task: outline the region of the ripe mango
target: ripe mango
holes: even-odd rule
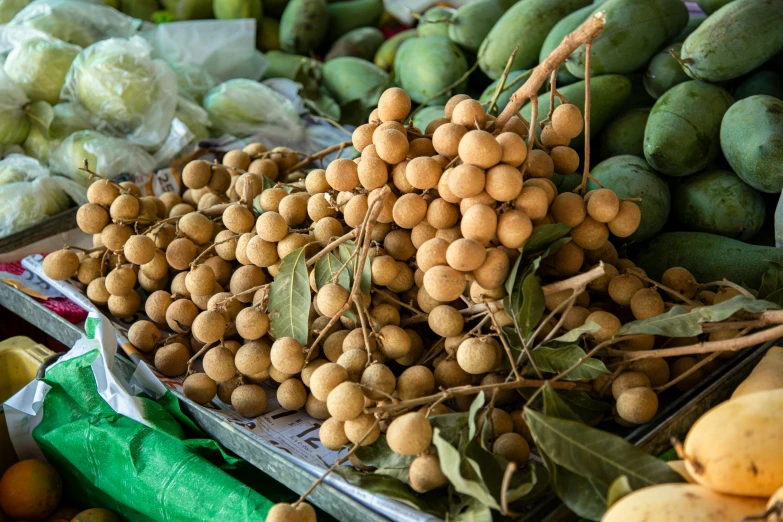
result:
[[[748,377],[736,388],[731,397],[731,400],[754,393],[783,388],[783,348],[776,346],[772,346],[767,352],[761,360],[754,368]]]
[[[766,499],[783,485],[783,388],[746,395],[722,403],[699,418],[689,431],[684,444],[684,459],[689,472],[698,483],[718,492]]]

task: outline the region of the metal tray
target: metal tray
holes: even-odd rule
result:
[[[751,350],[744,351],[707,377],[695,388],[668,401],[651,423],[636,429],[626,435],[627,439],[652,454],[659,454],[669,448],[671,437],[682,438],[696,419],[708,409],[727,398],[738,383],[747,376],[772,342]],[[174,392],[180,400],[183,408],[205,432],[229,449],[292,490],[300,494],[307,490],[317,477],[314,473],[296,465],[271,445],[262,441],[250,432],[217,416],[209,409],[192,402],[181,394]],[[82,335],[80,328],[64,320],[41,305],[35,300],[12,287],[0,283],[0,304],[68,346],[72,346]],[[314,503],[340,521],[351,522],[380,522],[390,520],[334,486],[327,479],[310,497]],[[552,495],[543,499],[522,519],[526,522],[547,522],[579,520]],[[127,360],[118,356],[125,363],[130,364]]]
[[[0,238],[0,254],[11,252],[20,248],[60,233],[69,231],[77,227],[76,220],[77,206],[69,209],[32,226],[10,235]]]

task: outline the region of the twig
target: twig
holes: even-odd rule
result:
[[[551,73],[550,78],[550,105],[548,113],[544,121],[550,121],[555,108],[554,100],[556,92],[556,85],[557,75],[559,70],[559,66]]]
[[[754,299],[754,296],[744,288],[742,286],[724,279],[725,280],[710,282],[712,283],[699,284],[698,287],[703,288],[711,287],[716,286],[724,286],[733,288],[739,291],[743,295],[751,299]]]
[[[652,284],[669,294],[678,299],[686,303],[691,306],[699,306],[696,302],[688,298],[682,294],[650,278],[643,274],[639,271],[635,271],[631,274],[642,280]]]
[[[548,78],[552,72],[556,69],[580,46],[595,39],[603,30],[606,19],[606,13],[601,11],[590,18],[576,30],[565,37],[555,50],[542,62],[534,68],[530,77],[512,96],[506,107],[498,117],[496,121],[496,127],[501,128],[511,119],[530,97],[536,95],[539,89]]]
[[[585,90],[584,113],[584,164],[583,177],[580,185],[582,194],[586,191],[587,180],[590,175],[590,131],[591,109],[591,76],[590,72],[591,66],[591,55],[592,41],[588,41],[585,46]]]
[[[508,492],[510,485],[511,479],[517,468],[516,462],[509,461],[505,470],[501,486],[501,514],[504,516],[517,516],[519,515],[508,510]]]
[[[350,232],[333,241],[326,246],[317,253],[307,260],[306,266],[311,266],[315,264],[319,259],[338,247],[345,242],[355,238],[358,232],[358,229],[355,229]]]
[[[187,364],[189,372],[192,365],[195,361],[206,353],[215,343],[208,343],[203,346],[199,351],[188,360]]]
[[[576,290],[605,275],[604,262],[599,262],[599,264],[588,271],[565,280],[556,282],[542,287],[542,290],[545,296],[549,295],[568,289]]]
[[[335,283],[338,279],[343,270],[347,267],[350,262],[357,256],[358,250],[359,249],[355,249],[348,258],[333,276],[331,280],[332,283]]]
[[[519,45],[517,45],[512,52],[507,62],[503,72],[499,80],[489,105],[486,110],[486,114],[491,114],[496,105],[498,99],[504,88],[507,78],[516,55],[519,49]]]
[[[536,135],[535,126],[538,116],[538,97],[533,93],[530,97],[531,107],[531,123],[528,132],[529,133],[527,147],[527,152],[525,160],[521,166],[520,171],[523,177],[524,178],[531,156],[533,146],[536,141]]]
[[[369,315],[364,307],[362,302],[357,302],[357,314],[360,320],[361,326],[367,354],[367,361],[365,367],[369,366],[372,362],[372,354],[370,341],[367,322],[367,315]]]
[[[489,307],[488,303],[485,302],[486,308],[487,306],[488,315],[492,322],[495,329],[498,333],[505,352],[512,367],[512,370],[515,376],[516,380],[520,380],[521,378],[516,365],[514,361],[510,346],[508,344],[500,326],[494,316]],[[538,373],[539,378],[541,378],[543,374]]]
[[[208,247],[191,262],[189,266],[192,267],[196,266],[198,261],[205,255],[213,250],[217,246],[228,242],[237,240],[239,236],[235,234],[229,238],[220,241],[212,244]]]
[[[352,141],[348,140],[331,146],[318,152],[308,155],[302,160],[287,169],[283,173],[284,175],[295,171],[318,159],[322,158],[336,151],[341,150],[346,147],[352,145]]]
[[[380,293],[385,301],[392,302],[404,307],[412,312],[416,315],[420,315],[426,318],[429,316],[425,313],[408,304],[401,301],[393,297],[386,293],[382,293],[379,289],[375,288],[371,288],[371,292],[376,293]]]
[[[230,302],[239,297],[253,293],[265,287],[270,287],[270,282],[265,284],[259,285],[233,295],[215,303],[216,306],[222,306],[229,302]]]

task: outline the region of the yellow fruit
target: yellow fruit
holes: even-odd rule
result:
[[[0,509],[14,520],[42,520],[49,516],[58,506],[62,493],[62,481],[56,470],[45,461],[31,459],[18,462],[7,469],[0,480]]]
[[[409,471],[411,487],[416,491],[421,493],[438,488],[446,484],[448,480],[441,470],[438,456],[434,454],[425,454],[419,456],[411,462]]]
[[[783,348],[776,346],[772,346],[767,352],[761,360],[754,368],[751,373],[735,390],[731,397],[733,399],[755,393],[783,388]]]
[[[487,169],[499,163],[502,157],[502,147],[491,133],[481,130],[472,130],[466,133],[459,142],[458,153],[464,163],[471,164],[483,169]]]
[[[427,419],[422,413],[416,412],[410,412],[394,419],[387,428],[386,436],[389,447],[396,453],[400,455],[416,455],[423,452],[430,446],[432,439],[432,427]]]

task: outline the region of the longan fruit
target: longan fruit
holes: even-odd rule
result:
[[[379,158],[373,156],[369,156],[361,160],[358,166],[358,178],[361,186],[368,190],[372,190],[384,186],[388,181],[388,167],[386,163]]]
[[[427,211],[426,219],[427,223],[437,230],[442,230],[454,227],[459,219],[459,211],[457,206],[448,202],[442,198],[436,198],[430,202]]]
[[[611,242],[607,242],[604,246],[598,249],[585,251],[585,262],[590,265],[595,265],[602,261],[606,264],[611,265],[616,265],[618,262],[618,254],[616,249]],[[616,267],[618,272],[620,272],[619,267]]]
[[[381,123],[373,134],[374,139],[378,136],[385,130],[391,129],[392,130],[396,130],[403,134],[407,134],[406,127],[401,123],[397,121],[388,121]]]
[[[608,222],[608,226],[611,233],[618,237],[624,238],[633,234],[638,228],[641,222],[641,212],[638,206],[634,202],[628,201],[621,201],[619,207],[619,211],[614,219]]]
[[[722,287],[716,294],[713,300],[713,304],[718,304],[729,300],[737,296],[742,295],[740,291],[735,288],[727,287]]]
[[[362,446],[366,446],[371,444],[377,440],[380,434],[380,426],[376,421],[374,416],[370,414],[362,414],[356,418],[345,422],[344,427],[345,433],[350,442],[356,445]]]
[[[420,249],[425,242],[435,237],[437,230],[427,222],[424,220],[411,229],[411,241],[415,249]]]
[[[87,198],[89,203],[99,205],[106,207],[110,206],[120,192],[117,184],[107,179],[99,179],[92,183],[87,190]]]
[[[182,202],[173,206],[169,212],[169,217],[180,217],[193,212],[196,210],[195,206],[190,204],[186,202]]]
[[[620,274],[612,264],[605,264],[604,267],[605,274],[588,284],[588,289],[595,292],[604,293],[608,293],[608,288],[612,280]],[[591,269],[597,267],[597,264],[590,267]]]
[[[630,305],[632,298],[637,291],[641,290],[644,286],[641,280],[634,275],[626,274],[621,274],[612,279],[608,288],[610,298],[616,303],[625,306]]]
[[[587,250],[594,250],[602,247],[608,241],[609,235],[609,230],[605,224],[594,220],[591,216],[587,216],[581,223],[573,228],[571,232],[572,241],[581,247]]]
[[[488,243],[496,235],[498,218],[494,210],[486,205],[480,204],[476,204],[467,209],[467,211],[463,213],[463,217],[460,223],[460,230],[463,237],[475,240],[483,245]]]
[[[632,297],[630,303],[631,310],[634,316],[638,320],[645,319],[659,315],[663,313],[665,309],[664,301],[658,293],[653,288],[644,288],[637,291]]]
[[[139,187],[134,182],[128,181],[124,181],[119,183],[120,187],[125,190],[128,194],[138,197],[141,197],[141,192]]]
[[[101,260],[94,258],[88,257],[81,260],[75,276],[81,284],[87,285],[94,280],[101,277]]]
[[[201,211],[209,209],[213,207],[227,202],[228,198],[218,194],[210,192],[208,192],[201,197],[197,206],[197,210]]]
[[[572,148],[565,146],[555,146],[550,152],[550,156],[552,160],[554,170],[556,174],[566,175],[574,173],[579,166],[580,160],[578,153]]]
[[[276,397],[281,407],[290,411],[295,411],[304,407],[307,399],[307,392],[300,379],[290,378],[281,383],[277,390]]]
[[[643,424],[652,420],[656,413],[658,408],[658,398],[655,392],[648,388],[642,387],[628,389],[621,393],[617,399],[616,406],[618,415],[624,420],[633,424]]]
[[[526,160],[526,173],[533,178],[544,178],[548,179],[552,177],[554,173],[554,164],[552,158],[545,151],[538,149],[534,149],[530,151]]]
[[[446,250],[445,256],[447,264],[451,267],[462,272],[469,272],[478,268],[482,265],[486,258],[486,250],[483,244],[473,239],[462,238],[456,240],[449,244]],[[446,242],[440,238],[439,242]]]
[[[109,222],[109,213],[101,206],[97,204],[89,203],[79,207],[76,217],[77,226],[87,234],[100,234],[103,229]]]
[[[456,106],[461,102],[465,100],[469,100],[472,98],[466,94],[456,94],[449,99],[446,103],[444,107],[444,114],[446,119],[451,120],[453,115],[453,112]]]
[[[117,221],[130,220],[136,219],[139,215],[140,211],[140,204],[139,199],[129,194],[122,194],[115,198],[110,207],[109,214],[113,220]]]
[[[207,310],[201,312],[195,319],[192,325],[192,333],[198,340],[204,343],[212,343],[216,342],[222,338],[226,328],[226,321],[222,314]]]
[[[152,351],[157,343],[162,339],[162,335],[156,325],[150,321],[142,320],[133,323],[128,332],[128,339],[135,348],[143,352],[148,352]]]
[[[483,264],[478,268],[473,271],[473,276],[478,283],[484,288],[492,290],[502,287],[510,270],[510,260],[507,253],[500,248],[491,248],[487,250],[487,256]]]
[[[222,162],[223,165],[230,168],[242,170],[246,170],[249,166],[252,160],[251,156],[247,152],[237,149],[228,151],[224,156]]]
[[[582,223],[587,215],[586,206],[583,199],[578,195],[572,192],[566,192],[556,196],[551,207],[551,211],[556,221],[570,227],[575,227]]]
[[[217,382],[221,382],[226,381],[234,377],[237,371],[234,360],[234,354],[228,349],[221,346],[209,349],[204,356],[203,361],[204,371],[209,377]],[[215,314],[221,321],[222,317],[218,314]],[[203,312],[210,313],[214,314],[214,312]]]
[[[416,252],[410,238],[410,231],[401,229],[397,229],[388,233],[384,239],[383,247],[391,257],[398,261],[406,261],[412,257]]]
[[[572,139],[577,137],[583,131],[584,121],[580,110],[576,105],[570,104],[561,104],[554,109],[552,116],[551,124],[554,131],[561,136],[567,139]]]
[[[333,217],[337,215],[337,209],[332,207],[330,202],[327,198],[325,194],[318,194],[308,198],[306,203],[307,215],[313,222],[316,222],[324,217]],[[284,199],[281,203],[281,211],[284,202],[286,201]]]
[[[176,192],[168,191],[161,194],[157,197],[163,204],[165,211],[162,217],[168,216],[172,208],[176,205],[182,202],[182,197]]]
[[[341,158],[333,161],[327,166],[326,173],[326,179],[330,186],[336,190],[345,191],[351,191],[359,185],[358,166],[351,159]]]
[[[366,351],[362,349],[351,349],[339,355],[335,362],[346,369],[349,375],[349,379],[353,382],[358,382],[367,363],[368,359]]]
[[[480,284],[475,281],[470,285],[469,294],[472,302],[477,303],[481,303],[487,301],[493,301],[502,298],[505,294],[505,289],[501,287],[490,290],[482,287]]]
[[[459,142],[458,149],[458,153],[461,160],[465,163],[470,164],[483,169],[487,169],[499,163],[502,157],[502,148],[494,136],[488,132],[481,130],[471,130],[465,134]]]
[[[541,130],[540,139],[541,143],[548,149],[552,149],[559,146],[568,146],[571,140],[558,134],[553,128],[551,123],[547,123]]]
[[[185,215],[180,218],[178,222],[178,226],[181,232],[197,245],[202,245],[207,243],[211,240],[213,231],[213,224],[211,220],[202,214],[193,212]]]
[[[353,145],[360,154],[367,146],[372,144],[372,137],[374,132],[378,125],[372,123],[368,123],[356,127],[351,136]]]
[[[232,176],[229,171],[224,166],[212,165],[212,174],[206,187],[212,192],[216,194],[223,194],[230,188]],[[199,203],[201,203],[200,199]]]
[[[305,354],[302,345],[294,339],[289,337],[283,337],[275,341],[271,348],[270,357],[272,366],[279,371],[292,375],[299,373],[302,369],[305,363]]]
[[[650,350],[653,348],[655,341],[655,336],[650,334],[640,334],[629,338],[619,344],[619,349],[627,351],[643,351]],[[670,341],[671,346],[675,346],[677,339]],[[692,338],[697,340],[693,342],[698,342],[697,338]]]
[[[165,252],[165,260],[172,269],[179,270],[184,270],[188,269],[190,264],[196,258],[197,252],[196,245],[190,239],[184,238],[180,238],[173,240]],[[146,263],[142,268],[150,278],[156,279],[161,277],[156,277],[151,273],[152,267],[152,263],[156,263],[154,258],[149,262],[150,268],[148,268]],[[162,268],[154,272],[159,275]]]
[[[150,237],[143,235],[132,235],[125,243],[123,250],[123,254],[130,263],[137,265],[142,265],[152,261],[156,252],[155,242]]]
[[[420,309],[426,313],[430,312],[436,307],[444,303],[440,301],[436,300],[431,296],[427,293],[426,288],[423,286],[418,289],[416,298],[416,302]]]
[[[165,223],[163,226],[159,227],[153,231],[146,234],[153,240],[156,248],[163,249],[165,250],[176,237],[176,231],[174,226]]]
[[[360,348],[361,349],[366,350],[362,328],[353,328],[343,340],[343,351],[346,352],[352,349]],[[370,348],[373,353],[376,348],[375,337],[370,337]]]
[[[454,106],[452,110],[451,119],[452,123],[458,124],[470,129],[482,129],[486,126],[487,117],[482,105],[479,101],[468,98],[461,101]]]
[[[396,418],[389,424],[386,434],[387,442],[391,450],[400,455],[416,455],[422,453],[431,445],[433,430],[429,420],[421,413],[416,411],[404,414]]]
[[[436,231],[436,237],[445,240],[450,243],[462,237],[459,225],[451,228],[441,229]]]
[[[439,163],[434,159],[430,157],[417,157],[409,160],[405,171],[407,181],[415,188],[421,190],[427,190],[437,186],[442,173],[442,169]]]
[[[288,225],[295,226],[303,223],[308,218],[308,203],[309,195],[305,193],[295,193],[285,197],[279,202],[278,209],[279,214],[283,217]],[[322,196],[321,199],[325,201]]]
[[[571,330],[579,327],[585,324],[587,319],[591,312],[584,307],[574,306],[566,313],[564,313],[564,320],[563,325],[566,330]]]
[[[410,141],[409,146],[408,157],[412,158],[436,156],[437,153],[433,147],[431,139],[427,138],[417,138]],[[434,158],[443,168],[444,164],[438,161],[437,158]]]
[[[231,293],[235,295],[240,302],[247,303],[251,302],[253,298],[252,294],[237,295],[250,289],[264,284],[266,279],[262,269],[253,265],[239,267],[233,274],[229,286]]]
[[[649,378],[652,387],[656,387],[664,385],[669,381],[670,375],[670,370],[668,365],[663,358],[648,358],[634,361],[631,363],[630,370],[643,373]]]
[[[693,368],[698,362],[694,357],[680,357],[672,364],[671,371],[671,380],[677,378]],[[687,391],[695,386],[704,378],[705,374],[703,368],[699,368],[677,383],[675,386],[679,391]]]
[[[324,169],[314,169],[309,172],[305,178],[305,188],[308,193],[312,195],[318,193],[323,193],[328,192],[331,188],[326,178],[326,174]]]
[[[386,255],[378,256],[374,258],[371,265],[372,283],[381,286],[385,286],[392,282],[397,276],[399,271],[396,260],[390,256]]]
[[[601,223],[608,223],[617,217],[620,207],[620,200],[614,192],[608,189],[599,189],[593,191],[587,203],[587,211],[591,218]]]
[[[424,493],[441,487],[448,483],[448,479],[442,472],[439,459],[436,454],[422,454],[412,461],[409,468],[409,477],[411,488],[420,493]]]
[[[309,379],[311,392],[316,399],[320,401],[327,401],[330,392],[340,384],[349,380],[347,370],[341,366],[335,363],[328,362],[323,364],[312,373]]]
[[[79,258],[76,253],[66,249],[62,249],[48,254],[44,259],[42,266],[45,274],[50,278],[54,280],[66,280],[74,276],[79,268],[80,262]]]
[[[391,223],[393,220],[393,207],[397,197],[393,193],[389,193],[383,202],[381,211],[378,217],[378,222],[383,223]],[[381,194],[381,189],[376,189],[369,192],[367,196],[368,198],[368,208],[372,208],[375,202],[377,201]]]
[[[132,292],[137,280],[135,272],[129,266],[123,266],[112,270],[106,277],[105,285],[110,294],[114,296],[124,296]]]
[[[448,359],[441,362],[435,366],[434,375],[435,380],[438,387],[447,389],[453,387],[462,386],[470,384],[472,378],[470,374],[463,370],[457,360],[452,359]]]
[[[264,144],[255,142],[256,143],[251,143],[243,147],[242,151],[247,154],[252,158],[256,158],[263,154],[263,153],[267,152],[267,148]]]
[[[662,284],[667,287],[678,292],[687,298],[691,299],[695,296],[698,289],[698,284],[695,278],[687,269],[680,267],[672,267],[665,271],[662,276]]]
[[[631,389],[641,387],[650,388],[651,385],[649,377],[644,373],[636,371],[627,371],[622,373],[613,381],[611,386],[613,397],[617,400],[624,391]]]
[[[501,162],[515,167],[520,167],[527,157],[527,145],[523,139],[518,134],[511,132],[503,132],[495,138],[501,146],[502,151]]]
[[[321,313],[329,318],[333,317],[341,310],[348,300],[349,294],[347,290],[341,286],[335,283],[326,283],[318,292],[316,296],[316,304]]]
[[[379,158],[388,164],[393,165],[404,161],[408,153],[409,147],[409,143],[405,134],[393,128],[382,129],[380,128],[373,133],[373,143]]]
[[[209,266],[203,265],[199,265],[188,271],[185,280],[185,286],[192,296],[205,296],[211,294],[216,282],[216,278],[214,272]]]
[[[459,346],[457,350],[457,361],[461,369],[469,374],[476,375],[480,375],[491,371],[497,363],[497,356],[496,349],[493,343],[487,340],[476,338],[467,338]]]
[[[514,432],[501,434],[492,445],[492,452],[503,457],[507,460],[515,463],[521,466],[527,463],[530,458],[530,449],[528,444],[524,437]]]
[[[190,351],[183,343],[175,342],[163,346],[156,351],[154,358],[154,365],[158,372],[168,377],[175,377],[184,374],[187,370],[187,364],[190,357]]]
[[[523,186],[519,194],[516,198],[514,204],[515,209],[519,210],[525,213],[529,219],[534,220],[545,218],[549,209],[549,202],[547,194],[544,189],[533,186]]]
[[[171,295],[167,292],[162,290],[158,290],[149,295],[145,303],[145,313],[151,320],[158,324],[166,324],[166,313],[168,308],[172,303]],[[89,294],[89,287],[88,289],[88,296]]]
[[[464,126],[454,123],[447,123],[438,127],[434,132],[432,138],[433,145],[437,153],[448,158],[453,158],[458,155],[461,141],[468,131]]]
[[[356,418],[361,415],[364,408],[365,400],[362,390],[356,383],[347,381],[339,384],[329,393],[327,400],[327,408],[332,417],[337,420],[345,422]]]
[[[613,338],[620,329],[622,325],[619,319],[613,314],[603,311],[596,311],[587,316],[585,323],[594,322],[600,326],[600,330],[590,334],[595,342],[600,343],[607,341]]]
[[[122,250],[124,245],[133,233],[132,228],[126,225],[122,225],[113,223],[109,223],[102,231],[100,235],[102,243],[108,249],[115,252]]]
[[[224,211],[222,217],[222,222],[227,229],[236,234],[242,234],[250,231],[255,223],[254,214],[243,205],[237,203],[228,206]]]
[[[212,164],[204,160],[193,160],[186,164],[182,172],[182,180],[184,185],[191,189],[200,189],[206,187],[209,182],[212,175]]]
[[[520,248],[532,234],[533,229],[533,225],[527,214],[521,210],[509,210],[500,215],[497,226],[497,235],[498,239],[502,245],[508,248],[515,249]]]
[[[269,318],[267,314],[256,308],[244,308],[236,315],[235,325],[238,333],[243,339],[250,340],[254,340],[259,339],[268,333],[269,327]]]
[[[315,398],[311,392],[308,396],[307,401],[305,405],[305,409],[308,415],[314,419],[319,420],[324,420],[330,418],[330,414],[328,412],[325,401],[321,401]]]
[[[393,166],[391,172],[393,186],[397,188],[399,192],[403,194],[414,192],[417,190],[409,182],[406,177],[407,166],[410,162],[407,160],[399,163]]]
[[[395,325],[390,324],[384,326],[380,329],[379,336],[381,341],[379,349],[382,354],[389,359],[393,360],[403,357],[409,353],[411,348],[411,340],[405,330]]]
[[[259,340],[249,342],[241,346],[237,351],[234,358],[234,363],[237,371],[245,375],[256,375],[268,369],[271,363],[271,348],[263,340]]]
[[[437,118],[429,122],[425,129],[424,134],[430,136],[431,136],[437,128],[444,124],[449,123],[449,119],[445,117],[440,117],[442,118]]]
[[[523,185],[522,175],[518,169],[506,164],[499,164],[487,170],[484,189],[491,197],[497,201],[502,202],[510,201],[516,198],[519,194]]]
[[[565,277],[569,277],[576,274],[582,266],[584,261],[584,250],[573,242],[568,242],[560,247],[553,255],[554,263],[554,268],[558,275]]]
[[[464,318],[456,308],[448,305],[439,305],[430,311],[428,317],[428,323],[433,332],[439,336],[444,337],[450,337],[455,336],[461,333],[464,326]]]
[[[242,198],[246,201],[251,201],[261,192],[263,184],[262,175],[253,173],[247,173],[234,177],[235,181],[233,187],[233,191],[235,191],[238,197]]]
[[[263,388],[254,384],[245,384],[237,387],[231,394],[231,404],[239,415],[248,418],[252,418],[260,416],[266,408],[267,404],[267,395]],[[282,520],[290,520],[290,518],[283,518]]]
[[[442,302],[449,302],[459,298],[466,286],[466,280],[464,274],[448,266],[438,265],[427,270],[424,276],[424,287],[429,295],[436,300]]]
[[[513,432],[514,428],[514,424],[510,415],[505,411],[498,408],[492,408],[490,414],[489,414],[493,437],[498,438],[504,434]],[[477,427],[479,434],[482,431],[484,422],[486,421],[487,415],[487,410],[484,410],[479,416],[477,420]]]
[[[334,237],[342,236],[343,230],[342,224],[336,218],[326,217],[314,224],[313,233],[316,241],[327,241]]]
[[[379,119],[383,122],[390,121],[395,121],[402,122],[408,115],[411,108],[411,101],[409,96],[403,89],[396,87],[392,87],[385,90],[379,98],[377,107]]]
[[[458,199],[476,196],[484,190],[485,180],[485,174],[483,170],[475,166],[467,164],[463,164],[449,170],[447,184],[450,191]]]
[[[402,228],[411,229],[419,223],[425,218],[427,211],[427,203],[423,197],[417,194],[412,193],[401,196],[395,203],[393,209],[393,214],[394,222]]]
[[[417,365],[406,369],[398,378],[396,388],[398,397],[402,400],[407,400],[414,399],[431,394],[435,389],[435,380],[432,371],[425,366]]]
[[[251,263],[258,267],[265,268],[273,265],[279,261],[277,245],[264,240],[259,236],[253,236],[247,244],[245,251],[246,256]]]
[[[390,369],[386,365],[375,363],[364,369],[360,381],[363,386],[364,395],[369,399],[378,401],[385,399],[394,392],[396,385],[396,378]]]
[[[203,373],[194,373],[186,377],[183,383],[183,392],[186,397],[198,404],[204,405],[212,400],[217,393],[217,383],[213,380]]]
[[[177,299],[168,306],[165,313],[166,322],[170,329],[177,333],[184,333],[190,330],[190,328],[199,312],[195,304],[190,299]]]

